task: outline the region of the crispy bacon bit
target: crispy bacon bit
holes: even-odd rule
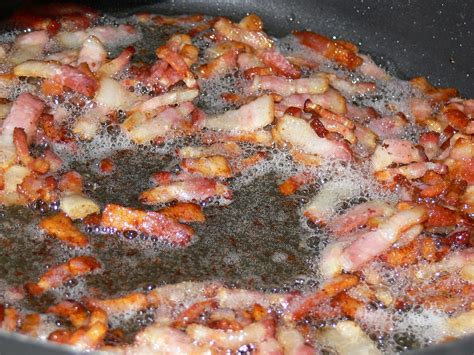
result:
[[[38,335],[38,330],[41,324],[41,318],[40,314],[36,313],[32,313],[34,314],[29,314],[24,317],[21,322],[20,331],[21,333],[31,335],[29,336],[34,336],[34,337]]]
[[[113,161],[109,158],[105,158],[101,160],[99,164],[99,168],[102,173],[107,174],[111,173],[114,169],[114,165]]]
[[[134,231],[148,235],[157,237],[164,241],[176,246],[183,246],[189,243],[193,236],[193,231],[191,227],[177,222],[161,213],[150,211],[145,211],[134,209],[112,204],[107,204],[103,212],[101,219],[101,226],[121,231]]]
[[[229,178],[233,175],[231,166],[225,157],[218,155],[205,157],[195,158],[191,158],[183,159],[180,164],[181,168],[185,171],[189,173],[196,173],[205,177],[211,177],[209,178],[218,177]]]
[[[205,222],[205,216],[200,206],[196,204],[182,202],[184,203],[178,203],[172,206],[166,207],[159,212],[163,214],[182,223],[198,222],[201,223]]]
[[[348,69],[353,70],[361,65],[363,62],[362,58],[357,55],[357,48],[352,48],[339,41],[334,41],[324,36],[311,32],[302,31],[300,32],[294,32],[294,34],[302,44],[312,49],[317,53],[322,55],[328,59],[332,60],[345,67]]]
[[[54,314],[57,316],[68,319],[76,329],[77,328],[84,326],[88,320],[88,315],[86,310],[84,306],[78,302],[72,301],[63,301],[58,304],[49,307],[46,312]]]
[[[34,160],[30,155],[29,149],[28,147],[27,136],[23,128],[15,127],[13,131],[13,142],[15,146],[18,158],[23,165],[27,166]]]
[[[122,297],[107,299],[103,299],[87,298],[83,301],[86,306],[90,309],[101,309],[106,312],[109,316],[113,315],[117,315],[130,312],[137,312],[146,308],[148,304],[146,296],[140,293],[135,292]]]
[[[80,232],[78,228],[74,226],[71,219],[67,217],[64,213],[59,213],[45,218],[41,220],[39,226],[48,234],[64,242],[69,245],[76,247],[84,247],[88,245],[88,240],[87,236]]]
[[[214,197],[221,197],[228,200],[232,199],[232,194],[227,186],[208,178],[201,178],[189,177],[191,178],[178,179],[170,183],[163,184],[142,193],[139,198],[144,204],[157,204],[175,201],[186,202],[202,202]]]
[[[293,303],[291,309],[292,316],[295,321],[298,321],[311,314],[311,311],[321,302],[332,298],[340,293],[354,287],[359,282],[359,278],[357,276],[349,274],[345,274],[336,277],[323,286],[322,288],[300,299],[296,299]]]
[[[25,286],[26,290],[33,296],[38,296],[52,288],[58,287],[70,279],[88,274],[101,267],[101,265],[95,258],[88,256],[79,256],[71,259],[67,262],[50,268],[47,272],[42,275],[37,283],[27,283]]]
[[[279,185],[279,189],[280,193],[286,196],[288,196],[294,194],[301,186],[312,183],[315,181],[315,177],[312,175],[307,173],[304,173],[293,176],[292,176],[284,181],[283,183]]]
[[[417,77],[410,80],[410,82],[413,86],[421,91],[431,98],[432,100],[437,101],[446,101],[450,98],[458,95],[458,91],[453,88],[435,88],[428,82],[426,78],[422,77]]]

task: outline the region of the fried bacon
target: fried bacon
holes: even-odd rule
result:
[[[229,19],[225,18],[220,18],[213,26],[216,31],[223,36],[230,40],[234,41],[241,42],[252,47],[256,49],[266,49],[271,48],[273,44],[271,40],[267,35],[260,31],[248,30],[241,27],[232,23]]]
[[[49,307],[47,312],[63,318],[68,319],[75,328],[78,328],[83,326],[87,323],[88,319],[88,314],[86,308],[80,303],[73,301],[63,301],[59,303]]]
[[[260,91],[270,91],[278,94],[282,96],[289,96],[295,94],[308,94],[313,95],[318,94],[322,94],[328,90],[328,80],[322,77],[294,79],[288,79],[277,76],[260,76],[256,75],[249,90],[251,94]]]
[[[427,219],[427,211],[421,207],[414,207],[414,208],[402,211],[396,213],[380,224],[376,230],[365,233],[359,236],[351,245],[344,249],[340,257],[342,268],[347,271],[351,271],[359,269],[365,263],[381,253],[395,243],[402,233],[414,225],[421,223]]]
[[[355,206],[347,211],[342,215],[332,220],[327,226],[337,235],[344,235],[365,224],[371,217],[382,216],[387,217],[394,213],[394,208],[392,207],[384,201],[372,201],[360,204]]]
[[[214,344],[221,348],[236,350],[246,344],[257,344],[273,337],[275,332],[274,321],[269,319],[268,319],[253,323],[238,331],[225,331],[217,329],[213,329],[197,324],[193,324],[187,327],[186,332],[194,340],[204,344]]]
[[[51,289],[59,286],[71,279],[86,275],[100,268],[101,264],[94,258],[89,256],[78,256],[80,257],[75,257],[66,262],[66,263],[51,267],[47,272],[42,275],[37,283],[27,283],[25,286],[26,290],[33,296],[38,296]]]
[[[294,320],[298,321],[311,314],[311,312],[317,305],[323,301],[331,298],[355,286],[359,282],[359,278],[357,276],[349,274],[345,274],[336,277],[328,282],[320,289],[300,299],[295,299],[291,306],[291,313]]]
[[[54,62],[38,61],[30,60],[17,65],[14,69],[14,73],[16,76],[37,77],[54,80],[60,84],[86,96],[92,96],[98,88],[98,83],[96,79],[75,68],[68,65],[61,65]]]
[[[204,127],[210,129],[228,132],[250,132],[266,126],[273,122],[273,98],[269,95],[264,95],[245,105],[236,110],[228,111],[220,115],[212,116],[207,117],[204,123]]]
[[[3,134],[10,131],[13,132],[13,128],[23,128],[30,143],[36,131],[37,123],[40,116],[45,106],[43,102],[38,98],[28,93],[23,93],[14,102],[9,114],[3,122],[2,129]]]
[[[322,55],[328,59],[334,61],[348,69],[353,70],[362,65],[363,61],[362,58],[357,55],[357,49],[354,45],[350,45],[348,42],[334,41],[324,36],[311,32],[302,31],[300,32],[294,32],[294,34],[301,43],[317,53]]]
[[[145,204],[156,204],[174,201],[187,202],[203,202],[215,197],[220,197],[230,202],[232,194],[228,187],[225,185],[208,178],[192,177],[185,177],[183,178],[177,177],[173,182],[166,183],[141,193],[139,199]]]
[[[408,164],[414,162],[420,162],[426,159],[419,149],[409,142],[404,140],[391,139],[387,139],[377,146],[372,157],[372,165],[374,171],[380,171],[394,163],[401,164]]]
[[[179,223],[163,214],[158,212],[139,210],[112,204],[107,204],[103,211],[100,224],[103,227],[121,231],[134,231],[159,238],[165,242],[179,246],[183,246],[189,243],[193,236],[193,232],[192,228],[186,225]]]
[[[100,309],[106,312],[109,316],[122,314],[132,312],[137,312],[146,308],[148,304],[146,296],[140,293],[130,293],[125,296],[121,297],[106,299],[87,298],[82,302],[90,309]]]
[[[212,156],[203,157],[197,158],[191,158],[183,159],[180,164],[181,168],[186,172],[200,175],[204,177],[214,178],[215,177],[229,178],[233,175],[231,166],[225,157],[218,155],[214,155]]]
[[[84,247],[88,245],[88,240],[87,236],[80,232],[78,228],[74,226],[70,218],[69,218],[63,213],[60,213],[47,217],[41,220],[39,225],[47,234],[52,236],[64,242],[69,245],[77,247]]]
[[[285,142],[291,144],[292,147],[299,149],[308,154],[315,154],[327,159],[330,157],[343,160],[352,160],[352,154],[350,148],[341,142],[332,141],[328,139],[319,137],[308,122],[302,119],[290,115],[286,115],[277,121],[276,130],[280,138]]]
[[[205,222],[205,216],[200,206],[192,203],[182,202],[172,206],[166,207],[160,210],[160,214],[161,213],[182,223],[199,222]]]

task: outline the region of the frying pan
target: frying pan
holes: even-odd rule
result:
[[[309,29],[324,34],[346,39],[359,45],[360,50],[373,56],[376,62],[385,66],[393,74],[403,79],[418,76],[426,76],[435,85],[457,87],[464,97],[474,97],[474,87],[471,83],[474,68],[472,62],[474,51],[473,19],[474,5],[470,0],[441,2],[437,1],[409,0],[392,1],[370,0],[351,1],[339,0],[307,0],[293,1],[261,0],[257,1],[247,0],[238,1],[226,0],[207,1],[203,0],[139,1],[115,1],[99,0],[88,3],[103,11],[115,13],[120,16],[143,10],[167,14],[194,13],[198,12],[213,15],[225,15],[237,19],[250,12],[255,12],[264,20],[266,31],[275,36],[282,36],[296,29]],[[0,354],[66,354],[70,351],[54,344],[45,344],[18,334],[0,334]],[[457,354],[473,354],[474,338],[467,338],[458,341],[426,349],[419,352],[425,354],[444,354],[450,352]],[[19,1],[1,1],[0,8],[5,15],[19,6]]]

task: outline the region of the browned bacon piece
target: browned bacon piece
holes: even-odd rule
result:
[[[360,281],[357,276],[350,274],[344,274],[336,277],[323,286],[322,288],[306,296],[302,299],[295,299],[291,309],[291,313],[294,320],[298,321],[311,314],[311,311],[321,302],[332,298],[340,293],[349,289],[356,285]]]
[[[25,286],[27,291],[34,296],[38,296],[52,288],[58,287],[70,279],[88,274],[101,267],[101,265],[95,258],[88,256],[79,256],[71,259],[65,263],[52,267],[42,275],[37,283],[27,283]]]
[[[99,299],[88,297],[84,300],[85,305],[90,309],[94,309],[98,308],[104,310],[109,316],[113,315],[117,315],[129,312],[137,312],[146,308],[148,304],[146,296],[142,293],[134,292],[121,297],[106,299]]]
[[[357,47],[346,42],[338,41],[334,41],[322,35],[311,32],[302,31],[300,32],[295,32],[294,34],[302,44],[310,48],[328,59],[332,60],[345,67],[351,70],[353,70],[362,64],[363,60],[357,54]]]
[[[83,326],[87,323],[88,319],[88,314],[86,309],[80,302],[66,300],[54,305],[49,307],[46,312],[56,315],[56,316],[68,319],[74,327],[78,328]]]
[[[205,222],[206,217],[202,211],[202,209],[199,205],[191,203],[182,202],[175,205],[163,208],[160,212],[165,215],[182,223],[199,222]]]
[[[193,235],[193,231],[191,227],[177,222],[163,214],[158,212],[141,210],[129,208],[113,204],[107,204],[103,212],[101,219],[101,226],[121,231],[134,231],[148,235],[157,237],[164,241],[173,245],[183,246],[189,243]]]
[[[71,219],[61,212],[54,215],[45,218],[41,220],[39,225],[47,234],[52,236],[64,242],[69,245],[76,247],[84,247],[88,245],[88,237],[85,235],[73,224]]]
[[[173,178],[172,181],[165,183],[151,189],[147,190],[140,194],[140,200],[146,204],[156,204],[174,201],[185,202],[202,202],[214,197],[221,197],[226,200],[230,201],[232,198],[232,191],[225,185],[212,179],[201,177],[186,176],[182,177],[178,176]]]

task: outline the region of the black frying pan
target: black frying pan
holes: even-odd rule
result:
[[[132,1],[117,1],[100,0],[86,2],[101,10],[126,15],[142,9],[162,13],[205,13],[211,15],[226,15],[237,19],[252,11],[263,18],[267,30],[271,35],[282,36],[295,29],[310,29],[317,32],[346,39],[359,45],[362,51],[371,54],[378,63],[384,65],[395,75],[403,79],[418,76],[426,76],[434,85],[453,86],[459,89],[463,97],[474,97],[474,88],[471,84],[474,66],[472,58],[474,57],[474,3],[469,0],[448,0],[444,2],[432,0],[362,0],[358,1],[338,0],[302,0],[296,1],[280,0],[213,0]],[[0,334],[0,355],[9,354],[65,354],[70,352],[60,347],[46,344],[15,334]],[[473,354],[474,338],[469,338],[421,351],[426,354]],[[1,0],[0,5],[1,14],[5,15],[19,6],[19,1]]]

